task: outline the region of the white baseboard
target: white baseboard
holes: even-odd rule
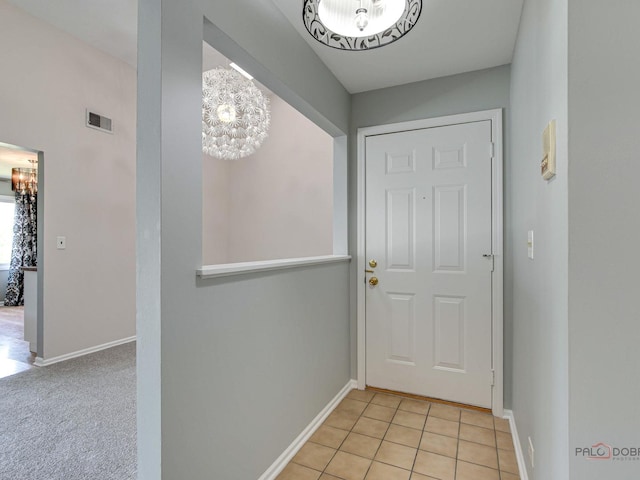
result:
[[[35,357],[34,366],[43,367],[71,359],[83,356],[120,345],[132,342],[136,340],[136,336],[132,336],[103,344],[62,355],[50,358],[44,359],[41,357]]]
[[[516,423],[513,411],[505,409],[504,412],[505,415],[504,418],[508,419],[509,423],[516,456],[520,474],[520,480],[528,480],[528,476],[524,454],[522,448],[517,431]]]
[[[260,476],[258,480],[275,480],[276,478],[305,443],[321,425],[329,415],[349,392],[352,389],[357,388],[357,380],[350,380],[342,389],[324,408],[311,422],[270,467]]]

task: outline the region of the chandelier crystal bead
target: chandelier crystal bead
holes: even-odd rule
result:
[[[234,70],[219,67],[203,73],[202,138],[203,152],[217,158],[234,160],[245,157],[255,152],[267,137],[270,122],[269,99],[257,88],[253,82]]]

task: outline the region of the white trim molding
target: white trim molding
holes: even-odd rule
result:
[[[33,365],[40,367],[45,367],[57,363],[79,357],[117,346],[136,341],[136,336],[128,337],[103,344],[62,355],[50,358],[44,359],[41,357],[36,357]]]
[[[347,255],[328,255],[321,256],[286,259],[225,264],[203,266],[196,270],[197,276],[204,279],[244,274],[301,267],[350,261],[351,256]]]
[[[503,246],[503,115],[503,109],[489,110],[414,121],[360,128],[357,134],[357,214],[356,269],[358,275],[366,269],[365,248],[365,235],[366,229],[365,220],[365,156],[366,138],[370,136],[490,120],[493,149],[492,166],[492,253],[494,261],[494,271],[492,275],[492,367],[495,375],[492,393],[492,413],[500,418],[504,415],[503,404],[503,263],[504,259]],[[357,284],[357,376],[358,388],[364,389],[366,385],[366,360],[365,283],[359,280]]]
[[[305,443],[321,425],[324,421],[353,388],[357,388],[357,382],[351,379],[341,390],[324,408],[311,422],[267,470],[260,476],[258,480],[275,480],[289,462],[302,447]]]
[[[512,410],[504,409],[504,418],[508,419],[510,427],[513,442],[521,480],[528,480],[528,473],[526,467],[525,458],[522,449],[517,431],[515,418]]]

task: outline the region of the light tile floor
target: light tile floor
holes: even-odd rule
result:
[[[35,357],[29,350],[29,344],[23,340],[24,316],[24,307],[0,307],[0,379],[32,368]]]
[[[519,480],[518,469],[508,422],[481,412],[397,396],[365,391],[352,390],[290,462],[277,479],[286,480]]]

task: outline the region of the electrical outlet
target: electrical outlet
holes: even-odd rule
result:
[[[535,451],[533,445],[531,437],[528,437],[528,445],[529,443],[528,450],[529,458],[531,466],[531,468],[535,468],[534,455]]]

